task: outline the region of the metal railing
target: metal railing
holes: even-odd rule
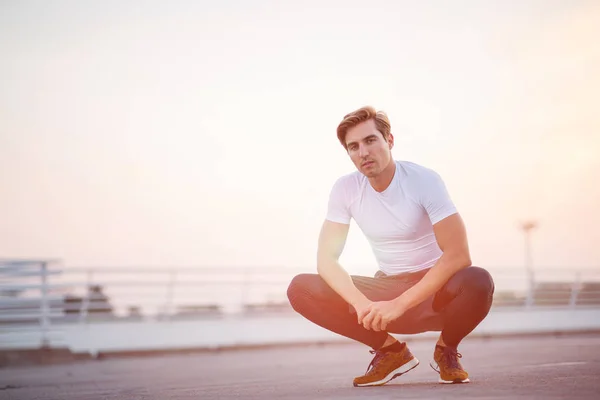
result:
[[[24,336],[33,335],[43,348],[59,343],[61,334],[54,329],[59,324],[117,321],[172,320],[208,318],[219,318],[232,314],[244,317],[259,313],[264,315],[291,311],[286,295],[287,286],[295,274],[315,271],[310,269],[274,268],[218,268],[214,267],[161,269],[143,268],[62,268],[57,260],[20,260],[0,259],[0,348]],[[600,307],[600,271],[536,270],[536,280],[530,281],[524,270],[503,269],[491,271],[496,283],[494,308],[561,307]],[[358,273],[372,276],[375,271],[370,269]]]
[[[50,346],[52,336],[51,321],[53,314],[51,302],[58,300],[51,295],[52,286],[49,281],[49,277],[58,273],[58,271],[50,270],[49,265],[53,260],[18,260],[0,259],[0,346],[14,338],[33,334],[39,338],[40,347],[45,348]],[[23,292],[33,293],[26,297],[20,297]],[[36,324],[31,326],[32,320]]]

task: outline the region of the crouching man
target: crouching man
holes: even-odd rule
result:
[[[288,298],[295,311],[318,326],[367,345],[374,356],[365,374],[354,379],[353,386],[369,386],[382,385],[416,367],[420,363],[405,344],[389,334],[414,334],[429,331],[441,332],[434,349],[431,365],[438,374],[441,383],[465,383],[470,381],[460,362],[459,344],[487,315],[491,307],[494,288],[493,279],[486,270],[472,265],[464,224],[440,176],[433,170],[411,162],[395,160],[391,152],[394,142],[389,119],[385,113],[369,107],[364,107],[345,116],[337,128],[337,136],[358,170],[337,179],[330,192],[327,215],[321,230],[318,246],[317,273],[296,275],[288,287]],[[375,277],[351,276],[342,268],[338,260],[343,250],[352,217],[372,246],[378,267]]]

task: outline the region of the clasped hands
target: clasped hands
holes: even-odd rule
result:
[[[395,300],[373,302],[368,300],[354,306],[357,314],[359,324],[363,325],[365,329],[376,331],[385,331],[389,323],[392,322],[401,316],[407,311],[399,299],[393,299]]]

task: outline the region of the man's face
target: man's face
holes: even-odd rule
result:
[[[390,134],[387,142],[383,137],[382,133],[377,130],[374,120],[368,120],[348,130],[346,136],[346,142],[348,153],[356,168],[367,177],[375,177],[388,165],[391,159],[391,149],[393,146],[393,136]]]

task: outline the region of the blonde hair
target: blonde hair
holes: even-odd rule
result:
[[[382,135],[385,140],[387,140],[391,132],[391,125],[388,117],[385,112],[376,110],[371,106],[364,106],[344,116],[343,120],[340,123],[337,128],[337,137],[341,144],[347,149],[345,138],[348,130],[363,122],[373,119],[377,129]]]

